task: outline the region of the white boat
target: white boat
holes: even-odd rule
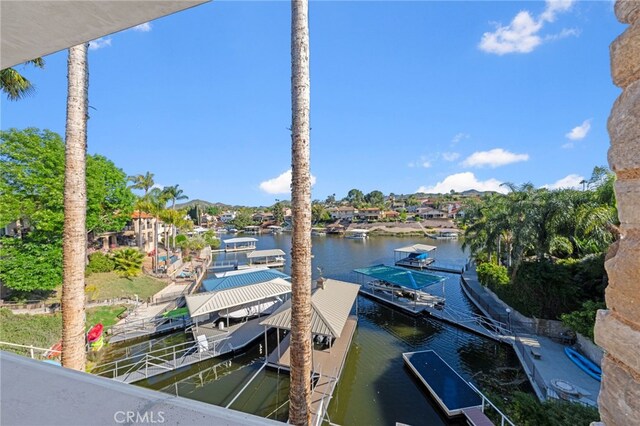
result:
[[[311,233],[312,236],[326,236],[326,232],[324,228],[312,228]]]
[[[242,318],[256,316],[260,314],[270,314],[278,307],[282,304],[282,300],[279,297],[275,300],[268,301],[258,305],[253,305],[232,311],[229,311],[228,314],[224,312],[220,312],[220,317],[227,318],[240,319]]]
[[[369,230],[363,229],[353,229],[351,230],[347,230],[346,233],[345,238],[354,239],[364,240],[364,239],[368,238],[368,236]]]
[[[274,234],[281,234],[283,230],[282,226],[272,225],[267,228],[270,229],[271,233]]]

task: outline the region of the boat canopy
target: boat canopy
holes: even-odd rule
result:
[[[285,254],[284,250],[278,249],[271,249],[267,250],[257,250],[250,253],[246,254],[247,259],[251,259],[267,257],[271,257],[284,256]]]
[[[195,317],[244,305],[291,293],[291,283],[281,278],[275,278],[270,281],[264,282],[221,290],[195,294],[186,296],[186,301],[190,316]]]
[[[289,279],[289,276],[279,271],[270,269],[261,269],[240,274],[227,275],[219,278],[208,278],[203,281],[202,285],[206,291],[214,291],[240,287],[270,281],[276,278]]]
[[[370,232],[369,230],[365,229],[349,229],[351,230],[347,230],[347,232],[356,233],[366,233]]]
[[[407,289],[416,290],[444,281],[447,278],[428,273],[413,271],[398,267],[393,267],[380,264],[366,268],[355,269],[354,272],[384,281]]]
[[[429,245],[421,244],[415,244],[413,245],[400,248],[394,250],[394,252],[405,253],[428,253],[437,249],[437,248],[438,247]]]
[[[330,279],[325,279],[323,288],[317,288],[311,298],[312,311],[311,324],[312,334],[318,335],[329,336],[336,338],[340,337],[342,331],[350,314],[351,310],[359,291],[360,285]],[[291,328],[291,300],[289,299],[271,315],[259,324],[266,326],[290,330]]]
[[[240,237],[236,238],[228,239],[222,241],[226,244],[232,244],[245,243],[256,242],[259,240],[258,239],[250,237]]]

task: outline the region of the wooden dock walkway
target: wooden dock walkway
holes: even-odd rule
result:
[[[350,316],[342,330],[341,337],[336,339],[330,349],[318,350],[314,349],[312,354],[313,364],[313,373],[317,380],[313,388],[311,398],[311,410],[313,417],[312,424],[319,424],[324,417],[336,386],[342,372],[357,324],[357,316]],[[280,342],[280,357],[277,348],[266,358],[268,367],[290,370],[290,333]]]

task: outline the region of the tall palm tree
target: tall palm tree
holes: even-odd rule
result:
[[[62,365],[68,368],[84,371],[86,362],[85,341],[85,285],[84,280],[87,238],[86,231],[86,155],[88,104],[88,78],[87,43],[69,48],[68,65],[68,95],[67,100],[64,199],[63,264],[62,309],[63,328],[62,333]]]
[[[293,224],[292,247],[292,298],[290,399],[289,421],[295,425],[309,425],[310,421],[312,357],[311,332],[311,189],[310,166],[310,89],[309,54],[308,0],[292,0],[291,47],[292,69],[292,211]]]
[[[163,191],[165,198],[169,201],[171,201],[171,209],[175,211],[175,205],[177,200],[183,200],[188,199],[188,196],[183,193],[185,192],[181,189],[179,189],[179,185],[172,186],[164,187]],[[174,225],[171,225],[172,233],[175,237],[175,229]],[[165,240],[165,247],[168,247],[167,244],[168,241]]]
[[[20,100],[26,96],[31,94],[35,91],[32,83],[21,74],[13,68],[7,68],[0,71],[0,91],[6,94],[8,99],[12,101]],[[38,68],[44,68],[44,60],[41,58],[37,58],[24,63],[27,64],[33,65]]]
[[[175,205],[177,200],[185,200],[189,198],[186,194],[185,196],[183,189],[179,189],[179,185],[172,186],[168,186],[163,189],[163,193],[164,193],[167,200],[171,202],[171,209],[175,209]]]
[[[137,175],[128,177],[128,180],[133,183],[130,187],[136,189],[144,190],[143,198],[146,198],[150,189],[152,188],[155,183],[154,180],[154,173],[147,172],[143,175],[141,174]],[[142,251],[142,232],[141,223],[142,219],[141,210],[138,205],[138,246]]]

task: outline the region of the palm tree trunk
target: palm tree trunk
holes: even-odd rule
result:
[[[310,421],[312,357],[311,334],[311,199],[309,134],[310,130],[309,112],[310,107],[309,42],[308,19],[308,0],[292,0],[292,23],[291,46],[292,68],[292,211],[293,224],[292,247],[292,301],[290,399],[289,422],[295,425],[309,425]]]
[[[62,307],[63,330],[62,335],[62,365],[68,368],[84,371],[86,362],[85,341],[85,288],[84,278],[86,258],[86,156],[88,97],[88,78],[87,45],[83,44],[69,48],[68,65],[68,94],[67,105],[65,165],[64,200],[63,265]]]

